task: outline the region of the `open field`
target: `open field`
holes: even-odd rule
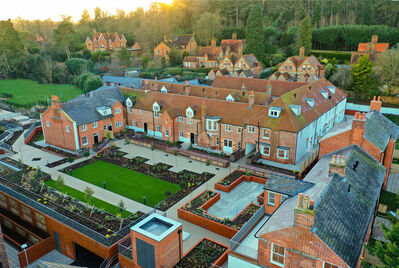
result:
[[[143,197],[146,196],[146,205],[153,206],[166,198],[165,191],[170,191],[172,195],[179,190],[179,186],[175,184],[159,179],[137,172],[125,168],[103,161],[98,161],[91,164],[72,170],[72,176],[80,179],[99,187],[103,187],[104,180],[106,183],[106,189],[113,192],[121,195],[138,202],[143,203]]]
[[[6,102],[9,104],[19,106],[29,107],[33,106],[39,102],[47,103],[47,98],[51,99],[51,95],[56,95],[60,97],[62,101],[66,101],[71,99],[83,93],[81,89],[69,84],[40,84],[36,81],[21,79],[17,79],[15,80],[0,80],[0,96],[4,98],[5,97],[7,98]]]

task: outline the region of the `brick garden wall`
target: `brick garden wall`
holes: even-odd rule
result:
[[[1,225],[0,228],[0,262],[4,268],[9,268],[8,257],[7,259],[7,254],[4,242],[3,233],[2,235]]]

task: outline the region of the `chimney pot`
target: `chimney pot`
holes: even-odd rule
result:
[[[336,163],[337,156],[335,155],[333,155],[332,160],[331,162],[334,163]]]
[[[303,207],[304,209],[308,209],[309,207],[309,195],[305,195],[304,198]]]
[[[303,206],[303,194],[301,193],[298,194],[298,199],[297,206],[298,208],[302,208]]]
[[[379,112],[381,111],[382,104],[381,99],[380,95],[379,97],[378,95],[377,100],[375,96],[374,96],[372,101],[370,103],[370,111],[375,110]]]
[[[309,205],[309,209],[312,210],[314,209],[315,201],[316,200],[310,200]]]

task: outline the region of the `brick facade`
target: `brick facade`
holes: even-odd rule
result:
[[[119,50],[123,48],[126,48],[127,42],[126,38],[123,34],[113,33],[99,33],[94,30],[92,38],[87,38],[85,42],[86,48],[88,50],[92,52],[99,51],[104,51]]]
[[[3,234],[0,225],[0,266],[5,268],[9,268],[8,257],[7,259],[7,254],[4,242]]]

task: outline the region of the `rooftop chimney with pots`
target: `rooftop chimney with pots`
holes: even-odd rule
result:
[[[153,83],[152,84],[154,92],[155,91],[159,90],[158,89],[158,80],[156,76]]]
[[[334,155],[333,154],[332,159],[329,165],[329,175],[335,174],[339,174],[341,177],[345,177],[345,172],[346,168],[345,157],[343,156],[338,155]]]
[[[382,103],[380,96],[379,95],[377,99],[375,95],[370,103],[370,111],[375,110],[379,112],[381,111]]]
[[[362,144],[364,134],[365,130],[365,113],[356,112],[355,115],[355,116],[352,122],[352,143],[354,143],[360,145]]]
[[[372,35],[372,37],[371,42],[375,44],[378,43],[378,35]]]
[[[189,81],[186,81],[185,84],[184,90],[184,94],[188,96],[190,95],[190,86]]]
[[[248,97],[249,107],[247,108],[251,109],[254,104],[255,100],[255,96],[254,91],[251,91],[250,95]]]
[[[314,224],[315,217],[315,213],[314,206],[315,202],[314,200],[310,200],[309,195],[303,195],[301,192],[298,196],[297,206],[294,211],[295,215],[294,220],[294,224],[297,225],[308,228],[312,228]]]
[[[53,95],[51,99],[52,103],[51,101],[51,106],[52,106],[57,109],[61,109],[62,107],[62,102],[61,102],[59,97],[55,95]]]
[[[237,33],[232,33],[232,38],[233,40],[237,39]]]
[[[266,87],[266,94],[271,95],[272,93],[272,84],[268,84]]]
[[[299,56],[300,58],[304,58],[305,56],[305,47],[303,46],[299,48]]]

